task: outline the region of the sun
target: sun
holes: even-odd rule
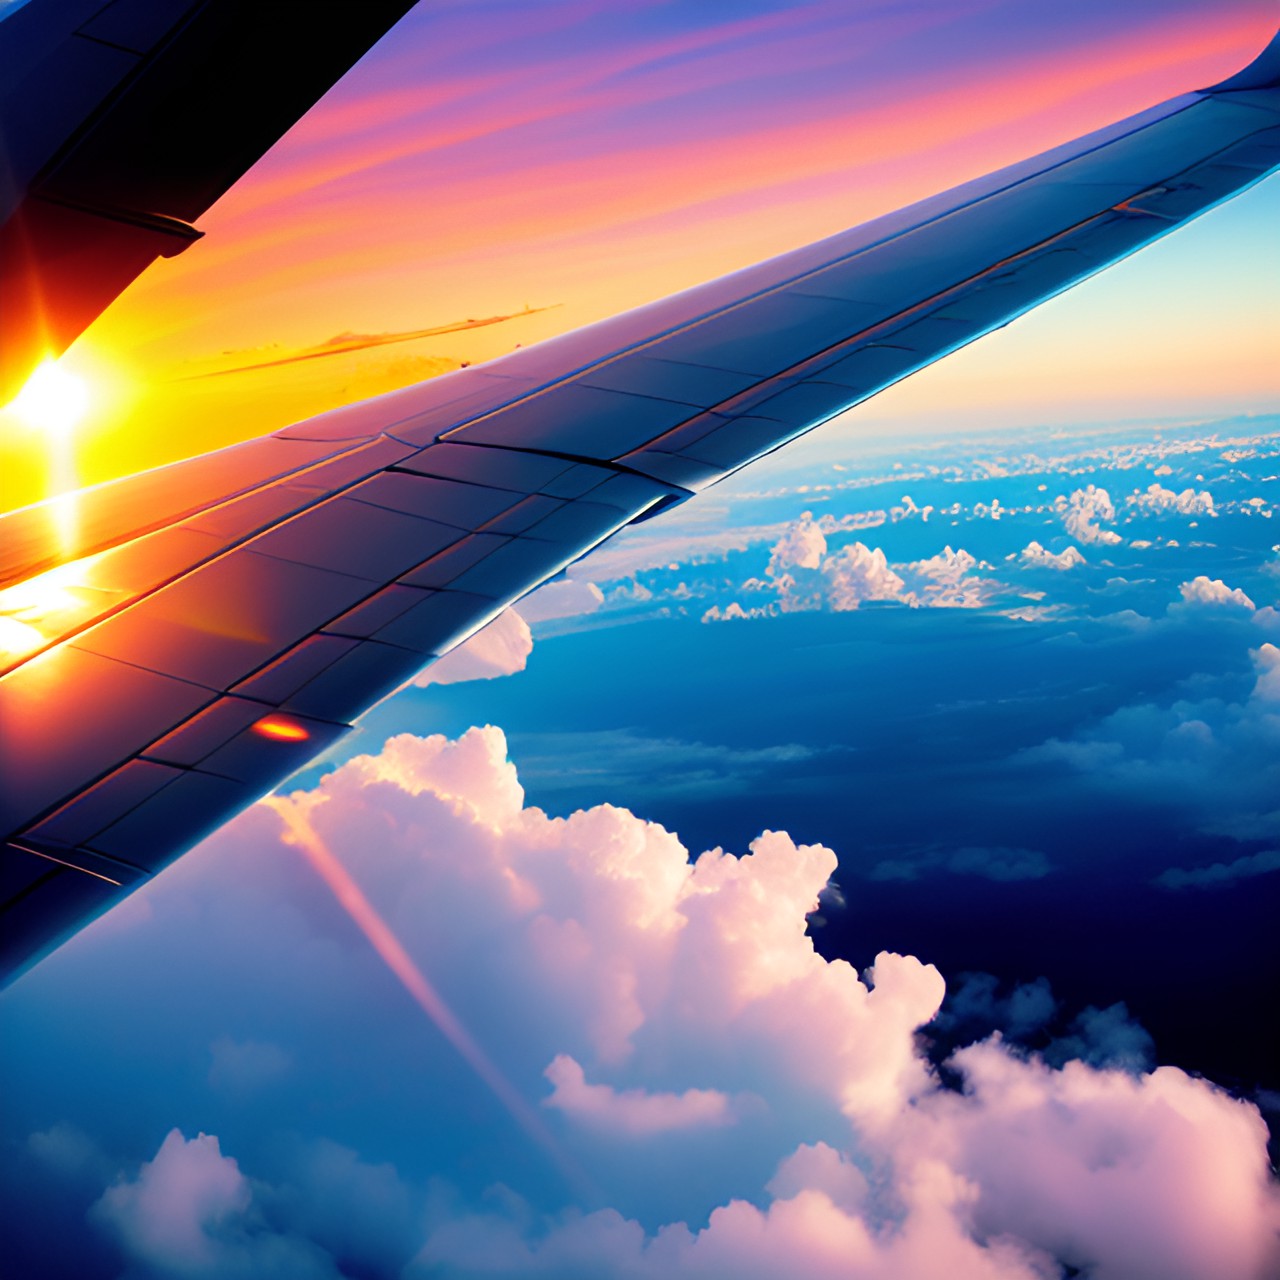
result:
[[[84,417],[89,407],[89,389],[84,379],[59,366],[53,359],[45,359],[35,370],[9,407],[11,412],[32,427],[49,434],[61,436],[70,432]]]

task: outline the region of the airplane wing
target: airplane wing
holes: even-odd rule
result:
[[[414,0],[367,0],[318,12],[308,0],[32,0],[0,21],[0,277],[4,282],[4,305],[0,312],[0,404],[10,400],[42,357],[59,354],[150,262],[181,252],[202,235],[192,224],[412,6]]]
[[[598,325],[188,461],[13,513],[1,519],[0,606],[10,653],[0,684],[0,803],[3,969],[13,976],[342,736],[361,713],[514,601],[631,522],[650,517],[1168,232],[1280,166],[1280,37],[1241,75],[879,220]],[[69,558],[58,538],[73,507],[79,542]]]

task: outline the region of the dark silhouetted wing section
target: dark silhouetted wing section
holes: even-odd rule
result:
[[[12,397],[41,357],[59,353],[153,260],[178,254],[201,234],[191,225],[412,6],[412,0],[369,0],[325,10],[303,0],[31,0],[0,23],[0,273],[5,294],[0,320],[0,404]]]
[[[1267,53],[1241,76],[857,229],[573,334],[290,427],[269,437],[0,518],[0,637],[10,650],[0,683],[0,750],[4,969],[16,973],[341,736],[361,713],[510,604],[630,522],[649,517],[1121,258],[1250,185],[1280,164],[1280,91]]]

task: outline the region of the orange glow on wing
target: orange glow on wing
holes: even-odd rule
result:
[[[26,580],[0,590],[0,668],[10,659],[20,658],[34,652],[72,628],[82,624],[117,602],[120,593],[94,584],[94,568],[101,557],[92,556],[81,560],[62,564]],[[55,527],[62,528],[57,509],[49,514]]]
[[[253,727],[255,732],[261,736],[275,741],[304,741],[310,738],[310,732],[301,724],[282,716],[268,716],[256,722]]]

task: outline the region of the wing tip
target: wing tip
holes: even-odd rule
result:
[[[1233,76],[1202,91],[1208,93],[1266,89],[1280,86],[1280,30],[1254,60]]]

